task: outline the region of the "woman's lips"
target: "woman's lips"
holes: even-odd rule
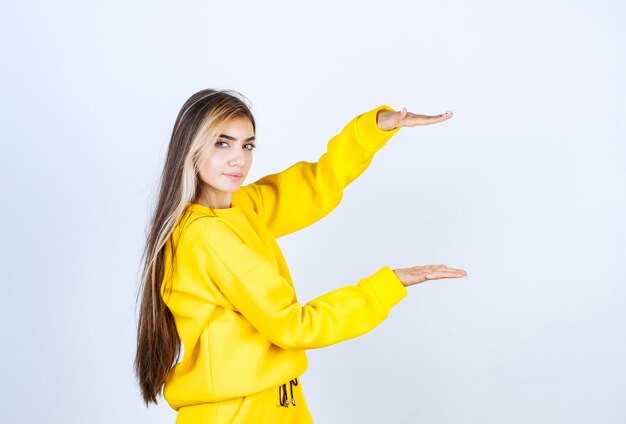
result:
[[[239,180],[243,177],[242,176],[241,174],[223,174],[226,176],[230,179],[233,180]]]

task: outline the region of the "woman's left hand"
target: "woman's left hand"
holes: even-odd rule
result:
[[[382,110],[377,113],[377,124],[380,129],[385,130],[391,130],[400,127],[411,127],[419,125],[428,125],[438,123],[450,119],[453,115],[452,110],[439,115],[433,116],[415,114],[407,111],[406,107],[399,111],[390,111]]]

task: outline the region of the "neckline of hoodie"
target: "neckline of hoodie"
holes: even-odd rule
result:
[[[203,215],[225,217],[229,217],[236,216],[242,214],[241,210],[236,204],[232,204],[232,207],[228,208],[214,208],[212,209],[207,206],[202,205],[197,203],[191,203],[187,206],[190,210],[202,213]]]

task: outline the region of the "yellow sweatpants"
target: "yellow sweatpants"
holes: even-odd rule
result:
[[[175,424],[309,424],[313,423],[302,389],[301,379],[298,377],[280,386],[271,388],[264,391],[241,397],[218,402],[207,403],[179,408]]]

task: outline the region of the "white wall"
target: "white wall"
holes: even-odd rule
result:
[[[455,118],[442,124],[401,130],[377,155],[369,169],[347,189],[342,204],[320,223],[279,240],[303,303],[340,285],[353,284],[385,264],[395,268],[436,263],[466,269],[468,279],[434,281],[414,286],[385,322],[367,335],[334,346],[309,352],[310,367],[301,380],[317,423],[626,423],[626,281],[623,270],[626,257],[625,36],[626,6],[617,0],[500,2],[489,1],[401,2],[361,1],[271,2],[233,1],[210,2],[120,1],[96,2],[15,2],[4,5],[0,23],[3,56],[0,82],[2,218],[6,228],[2,244],[0,289],[3,295],[0,361],[3,368],[1,423],[174,423],[176,413],[164,403],[145,409],[133,373],[136,290],[145,229],[173,122],[185,99],[202,88],[233,88],[250,98],[258,121],[256,157],[248,183],[302,160],[315,161],[325,150],[327,141],[353,117],[382,104],[432,115],[454,108]]]

